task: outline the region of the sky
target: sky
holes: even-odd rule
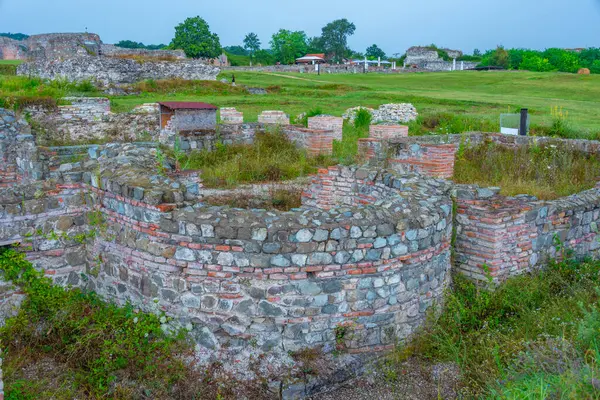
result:
[[[91,32],[99,34],[104,43],[113,43],[126,39],[150,44],[169,43],[173,36],[175,26],[187,18],[199,15],[209,23],[211,30],[219,35],[223,46],[241,44],[246,33],[256,32],[266,49],[272,34],[281,28],[292,30],[304,30],[310,37],[319,35],[323,26],[334,19],[346,18],[356,24],[356,33],[348,39],[350,48],[362,52],[372,44],[376,44],[388,54],[403,53],[411,46],[433,44],[470,53],[476,48],[481,50],[494,48],[498,45],[539,49],[551,47],[571,48],[582,47],[600,47],[600,0],[334,0],[98,0],[94,1],[74,0],[0,0],[0,32],[35,34],[57,32]]]

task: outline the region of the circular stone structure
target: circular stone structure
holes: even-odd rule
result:
[[[98,241],[96,251],[103,255],[104,266],[96,282],[98,291],[121,302],[127,300],[150,308],[155,304],[189,330],[200,345],[211,350],[251,346],[260,351],[286,352],[323,345],[324,349],[345,348],[352,352],[382,350],[405,338],[424,321],[426,311],[442,293],[449,280],[452,221],[448,182],[415,176],[396,176],[391,173],[346,167],[332,167],[316,175],[303,193],[303,206],[288,212],[211,206],[200,203],[163,213],[135,209],[141,205],[134,202],[121,207],[119,197],[101,200],[117,234],[113,242]]]

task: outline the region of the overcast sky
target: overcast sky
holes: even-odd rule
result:
[[[97,32],[105,43],[114,43],[125,38],[150,44],[169,43],[174,33],[174,26],[188,17],[200,15],[220,37],[222,46],[241,44],[245,34],[254,31],[259,35],[264,47],[268,47],[270,36],[280,28],[306,31],[309,36],[319,35],[322,26],[335,19],[346,18],[355,23],[357,30],[349,41],[351,49],[363,52],[367,46],[376,43],[389,55],[403,53],[409,46],[432,44],[471,52],[474,48],[487,49],[501,44],[507,47],[522,47],[542,49],[548,47],[600,47],[600,0],[350,0],[94,0],[0,0],[0,32],[19,32],[30,34],[57,32]]]

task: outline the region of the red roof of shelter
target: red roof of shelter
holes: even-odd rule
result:
[[[325,59],[323,58],[325,58],[325,54],[323,53],[318,53],[316,54],[307,54],[303,57],[317,57]]]
[[[159,102],[159,104],[168,108],[172,110],[181,109],[196,109],[215,110],[218,108],[211,104],[200,102]]]

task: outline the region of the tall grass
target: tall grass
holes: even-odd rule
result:
[[[540,399],[553,398],[597,398],[599,392],[594,387],[592,378],[598,376],[600,329],[598,317],[600,313],[599,295],[600,261],[578,262],[567,260],[560,263],[552,263],[546,270],[513,278],[493,291],[477,287],[458,274],[454,279],[454,290],[447,293],[444,310],[438,318],[432,314],[426,327],[407,347],[399,348],[384,366],[387,378],[399,380],[401,362],[408,356],[416,356],[435,362],[455,362],[460,366],[462,375],[462,394],[464,398]]]
[[[600,179],[600,158],[596,155],[589,155],[556,145],[538,146],[525,146],[513,149],[488,141],[479,145],[462,149],[459,153],[455,164],[453,180],[458,183],[478,184],[484,186],[501,186],[501,194],[509,196],[520,194],[530,194],[542,199],[548,200],[569,195],[593,188]]]
[[[277,131],[257,134],[253,145],[227,145],[217,144],[213,151],[203,151],[191,153],[186,163],[189,169],[201,169],[205,186],[214,187],[231,187],[241,183],[252,183],[288,180],[316,173],[319,167],[325,167],[335,163],[332,159],[324,156],[314,157],[309,157],[304,150],[301,150],[284,135]]]

